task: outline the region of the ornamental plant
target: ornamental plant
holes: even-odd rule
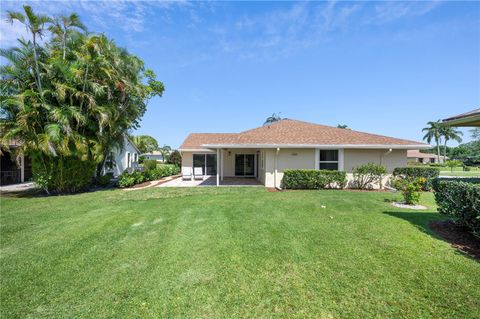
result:
[[[353,187],[361,189],[372,189],[375,183],[381,184],[382,178],[387,172],[385,167],[374,163],[369,163],[353,168]]]

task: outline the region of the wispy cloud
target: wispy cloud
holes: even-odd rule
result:
[[[402,18],[407,17],[420,16],[424,15],[428,13],[437,7],[441,3],[438,1],[426,1],[422,2],[418,1],[409,2],[397,1],[381,2],[375,6],[375,11],[376,15],[373,17],[372,22],[381,23],[385,23]]]

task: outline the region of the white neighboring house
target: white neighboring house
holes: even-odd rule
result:
[[[150,160],[154,160],[162,162],[164,162],[164,160],[163,156],[160,151],[152,151],[154,152],[144,153],[139,156],[141,156],[145,158],[143,159]]]
[[[111,173],[116,177],[123,173],[126,170],[132,171],[138,167],[138,160],[140,152],[136,146],[128,137],[124,137],[124,144],[122,149],[113,151],[110,155],[105,164],[103,172],[104,174]]]

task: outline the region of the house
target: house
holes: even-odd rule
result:
[[[29,157],[23,154],[14,151],[21,146],[21,142],[14,140],[8,143],[8,145],[5,145],[1,148],[3,149],[0,153],[0,186],[12,184],[22,183],[31,180],[32,176],[31,161]]]
[[[182,169],[197,167],[201,167],[204,175],[216,177],[217,187],[225,177],[236,177],[255,178],[261,183],[268,187],[275,187],[280,188],[284,170],[289,169],[317,169],[342,170],[347,172],[348,179],[352,181],[352,171],[354,167],[372,162],[385,166],[388,172],[392,172],[395,167],[407,166],[407,149],[428,149],[430,145],[418,142],[327,126],[289,119],[284,119],[274,123],[238,133],[193,133],[188,136],[179,148],[182,155]]]
[[[408,163],[419,163],[423,164],[438,163],[438,159],[436,154],[424,153],[423,153],[418,150],[408,150],[407,153],[407,159]],[[447,157],[442,156],[442,154],[439,158],[440,158],[440,163],[444,163],[446,158],[447,159],[449,158]]]
[[[451,126],[460,127],[480,127],[480,108],[478,108],[466,113],[461,114],[453,116],[449,118],[443,120],[443,123],[445,123]]]
[[[140,155],[140,156],[147,160],[154,160],[164,162],[164,160],[163,156],[160,151],[152,151],[154,152],[144,153]]]
[[[127,170],[131,171],[138,167],[138,160],[140,152],[135,144],[125,135],[122,149],[118,148],[113,150],[108,157],[105,163],[103,171],[104,174],[111,173],[116,177],[123,173],[126,169]]]

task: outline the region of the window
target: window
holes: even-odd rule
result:
[[[131,154],[127,152],[127,166],[126,164],[127,168],[130,167],[131,159]]]
[[[216,154],[193,154],[193,167],[201,167],[202,169],[202,173],[205,175],[214,175],[217,173],[216,170]]]
[[[319,153],[319,169],[332,170],[338,170],[338,162],[339,164],[338,155],[338,150],[320,150]]]

